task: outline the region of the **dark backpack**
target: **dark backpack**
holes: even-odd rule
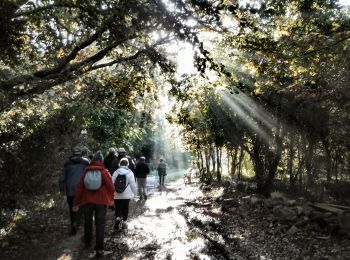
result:
[[[128,186],[127,179],[125,173],[124,175],[118,174],[114,184],[115,187],[115,191],[118,193],[123,193],[127,187]]]

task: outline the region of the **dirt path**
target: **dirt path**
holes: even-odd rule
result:
[[[260,259],[349,259],[350,249],[350,240],[349,236],[341,238],[331,236],[315,227],[306,228],[296,234],[289,236],[281,229],[282,225],[275,219],[270,211],[260,206],[252,206],[241,199],[244,194],[238,192],[224,193],[224,187],[209,188],[202,192],[197,185],[184,186],[182,179],[167,184],[165,190],[152,189],[146,202],[132,201],[131,205],[128,231],[123,233],[117,233],[113,230],[114,214],[112,210],[108,210],[105,243],[105,255],[100,259],[177,259],[181,260],[192,259]],[[8,235],[0,237],[0,260],[20,259],[53,260],[84,260],[93,258],[94,253],[93,249],[85,250],[81,241],[82,229],[74,236],[67,235],[68,217],[66,205],[61,197],[53,206],[45,210],[35,211],[18,224]],[[223,202],[232,204],[228,210],[223,207]]]
[[[200,239],[193,239],[193,236],[187,226],[186,220],[180,212],[186,202],[193,200],[204,195],[197,187],[184,185],[182,180],[166,184],[166,188],[162,190],[155,188],[150,190],[148,200],[140,202],[135,200],[131,202],[128,232],[124,233],[115,233],[113,229],[114,219],[114,214],[113,210],[108,210],[105,242],[105,256],[101,259],[182,259],[191,258],[192,252],[199,251],[204,245]],[[68,215],[64,198],[56,199],[54,207],[44,210],[39,210],[29,215],[22,221],[18,221],[17,226],[7,235],[0,238],[0,259],[4,260],[11,259],[29,259],[80,260],[92,258],[94,252],[93,249],[85,250],[81,241],[83,231],[81,226],[76,236],[69,236],[67,232],[68,222]]]

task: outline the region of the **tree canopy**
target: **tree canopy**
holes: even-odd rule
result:
[[[23,176],[37,176],[37,183],[47,187],[40,177],[50,168],[51,175],[44,178],[53,180],[72,143],[83,143],[93,148],[105,148],[122,144],[135,153],[155,145],[152,139],[156,125],[154,113],[165,90],[176,100],[173,111],[168,114],[168,120],[183,127],[181,134],[200,171],[202,181],[222,180],[224,173],[240,178],[245,174],[253,176],[259,192],[268,194],[273,187],[274,180],[288,180],[291,187],[317,184],[325,180],[348,180],[349,158],[349,66],[350,10],[333,0],[245,1],[229,0],[100,0],[96,1],[66,0],[7,0],[0,3],[0,141],[1,183],[6,183],[5,191],[11,194],[11,186]],[[179,75],[176,61],[179,47],[183,43],[190,44],[196,72]],[[32,191],[25,181],[20,185],[23,192]],[[5,181],[11,174],[13,183]]]

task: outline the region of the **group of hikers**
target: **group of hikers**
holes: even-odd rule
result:
[[[138,195],[140,200],[147,200],[147,176],[150,172],[150,168],[146,163],[146,158],[142,155],[138,160],[136,164],[133,159],[126,155],[126,150],[123,148],[110,148],[105,158],[100,150],[94,154],[89,154],[88,149],[77,146],[71,148],[72,155],[65,163],[59,178],[59,184],[60,192],[66,194],[69,208],[71,231],[72,236],[76,234],[78,225],[82,216],[84,220],[84,234],[82,238],[86,248],[90,248],[92,243],[93,223],[95,219],[96,233],[96,243],[95,245],[96,257],[103,256],[104,250],[104,239],[106,220],[107,208],[114,209],[115,217],[114,229],[117,230],[127,229],[127,222],[129,211],[129,201]],[[160,159],[157,168],[160,188],[164,187],[164,178],[166,175],[166,165],[163,159]]]

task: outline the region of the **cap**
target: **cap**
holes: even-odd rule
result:
[[[115,148],[111,147],[110,149],[109,147],[109,153],[115,154],[114,153],[116,152]]]
[[[147,158],[143,156],[142,157],[141,155],[140,160],[145,160]]]
[[[82,154],[86,154],[90,153],[90,151],[88,147],[84,146],[81,148],[81,152]]]
[[[126,153],[126,150],[123,148],[118,148],[118,153]]]
[[[72,154],[75,155],[81,155],[82,153],[82,151],[80,147],[79,146],[75,146],[71,148]]]

